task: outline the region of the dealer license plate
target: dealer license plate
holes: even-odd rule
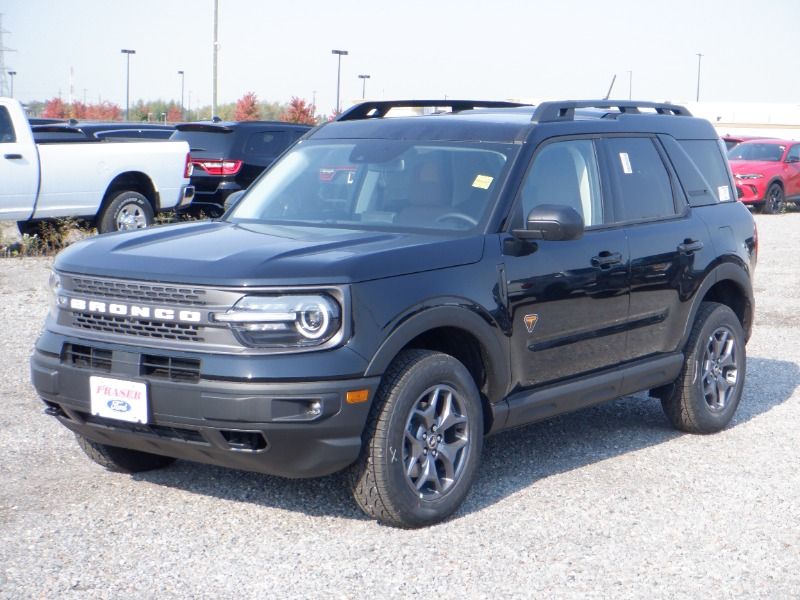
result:
[[[145,383],[94,376],[90,376],[91,396],[90,394],[92,415],[124,421],[143,424],[148,422],[148,410],[147,387]]]

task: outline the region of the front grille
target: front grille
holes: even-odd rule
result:
[[[179,323],[169,323],[147,320],[132,319],[128,317],[100,315],[90,313],[72,312],[72,325],[78,328],[107,333],[144,337],[154,339],[201,342],[203,338],[199,333],[199,327],[195,325]]]
[[[113,428],[139,434],[147,434],[178,441],[210,445],[199,431],[191,429],[163,426],[152,424],[146,424],[132,423],[100,417],[86,413],[77,413],[88,423]]]
[[[160,304],[175,304],[189,306],[202,306],[206,305],[205,290],[185,287],[138,283],[110,280],[79,277],[72,277],[72,285],[75,292],[91,296],[98,296],[121,299],[127,301],[136,301]]]
[[[174,381],[193,382],[197,382],[200,377],[200,360],[177,358],[169,356],[142,355],[141,360],[140,371],[141,375],[146,376],[169,379]]]
[[[65,344],[62,351],[62,363],[74,366],[78,368],[87,368],[101,371],[110,372],[112,367],[112,354],[110,350],[100,349],[82,345],[72,344]]]

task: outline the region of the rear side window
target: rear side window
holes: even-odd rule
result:
[[[718,200],[722,202],[732,200],[734,196],[731,192],[727,166],[718,142],[714,140],[680,140],[679,143],[711,187],[712,192]]]
[[[616,221],[630,221],[672,216],[676,214],[673,192],[669,174],[661,157],[652,140],[644,137],[630,138],[615,138],[606,139],[610,171],[615,183],[616,190],[614,206]]]
[[[0,107],[0,143],[12,143],[16,141],[15,133],[9,113],[6,107]]]

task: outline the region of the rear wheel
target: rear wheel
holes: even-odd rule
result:
[[[744,334],[740,323],[734,312],[727,306],[711,302],[704,302],[699,309],[685,351],[684,367],[679,377],[662,401],[663,409],[675,428],[692,433],[714,433],[726,427],[732,418],[740,401],[745,380],[746,360]]]
[[[98,220],[97,226],[99,233],[105,233],[122,230],[129,230],[145,228],[153,224],[154,218],[153,208],[146,197],[137,192],[126,190],[118,193],[114,196],[103,211]]]
[[[483,415],[479,393],[470,374],[461,362],[446,354],[425,350],[411,350],[402,352],[389,368],[377,393],[365,434],[365,442],[361,457],[352,469],[354,498],[366,514],[386,524],[406,528],[420,527],[436,523],[448,517],[461,505],[473,482],[480,457],[483,433]]]
[[[123,448],[111,446],[90,440],[81,435],[75,433],[79,445],[86,455],[92,460],[110,471],[124,473],[133,473],[157,469],[168,466],[174,462],[174,458]]]
[[[774,183],[769,186],[763,207],[763,212],[767,214],[775,214],[783,212],[784,204],[784,191],[780,184]]]

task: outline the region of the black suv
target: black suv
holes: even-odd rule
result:
[[[225,200],[232,193],[246,188],[283,152],[300,137],[310,130],[311,126],[271,121],[250,121],[234,122],[211,121],[179,124],[171,139],[188,141],[190,148],[192,169],[191,183],[195,188],[195,196],[188,209],[196,212],[203,211],[212,216],[218,216],[222,213]]]
[[[67,122],[37,123],[30,122],[34,138],[37,143],[57,142],[96,141],[106,139],[117,140],[154,139],[168,139],[173,133],[175,128],[171,125],[159,123],[103,122],[81,122],[73,119]]]
[[[162,467],[179,458],[290,477],[322,476],[348,467],[355,499],[367,514],[392,525],[414,527],[435,523],[454,512],[467,494],[477,471],[484,436],[643,390],[660,400],[671,424],[684,431],[708,434],[726,427],[738,406],[745,379],[745,348],[755,312],[751,276],[756,263],[757,239],[753,218],[736,197],[721,143],[712,126],[674,105],[637,102],[547,102],[534,107],[492,102],[416,101],[360,104],[301,140],[239,198],[221,219],[101,236],[75,244],[57,257],[52,278],[54,304],[32,358],[32,379],[50,414],[73,431],[88,456],[111,470],[130,472]],[[385,119],[392,109],[412,104],[433,113]]]

